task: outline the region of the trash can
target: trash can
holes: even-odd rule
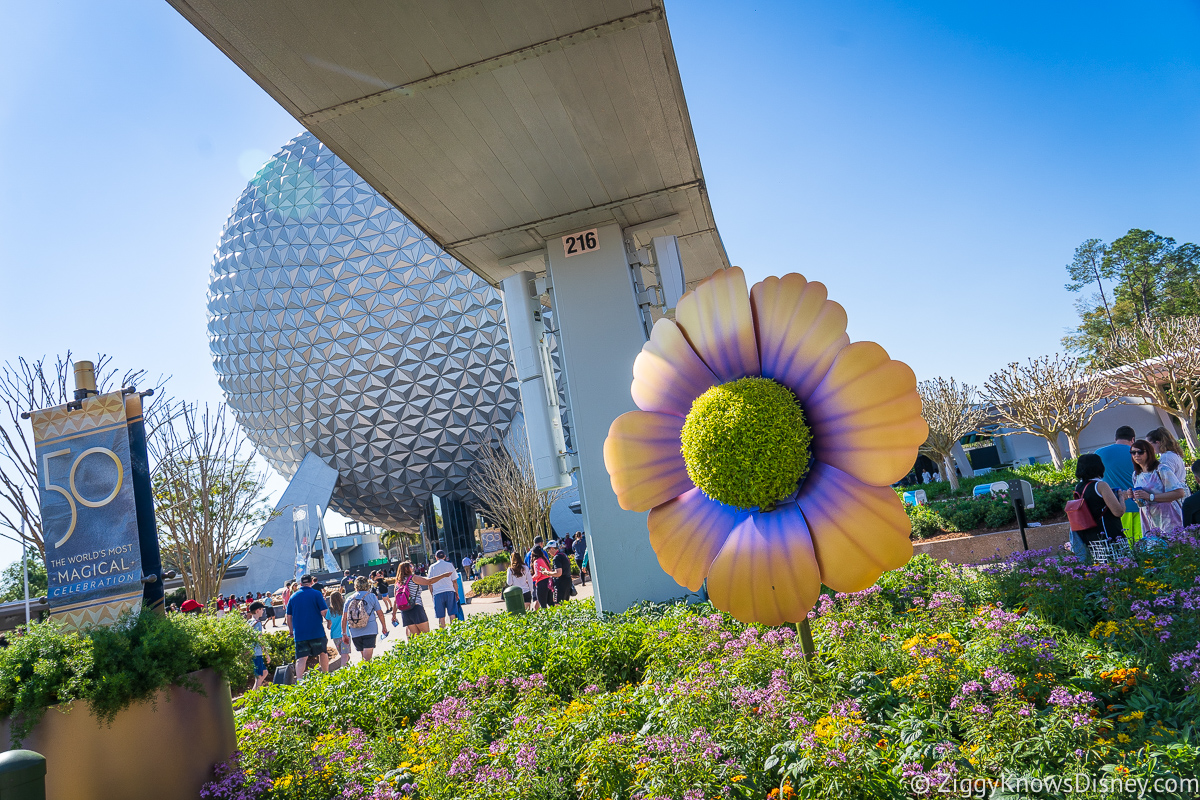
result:
[[[0,796],[6,800],[45,800],[46,759],[41,755],[30,750],[11,750],[0,754]]]
[[[514,614],[521,614],[525,613],[525,607],[522,588],[514,585],[507,588],[503,591],[502,595],[508,612]]]

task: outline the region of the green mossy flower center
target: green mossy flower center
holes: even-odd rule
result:
[[[808,468],[811,431],[805,423],[802,409],[791,391],[773,380],[759,377],[748,377],[710,388],[693,402],[682,429],[682,452],[690,480],[710,498],[732,507],[769,509],[793,492]]]

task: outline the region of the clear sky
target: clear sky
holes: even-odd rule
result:
[[[878,341],[923,377],[951,376],[977,383],[1009,361],[1051,353],[1075,318],[1063,267],[1086,237],[1110,240],[1137,226],[1185,241],[1200,241],[1200,4],[1195,2],[907,3],[872,0],[761,3],[667,0],[668,15],[716,218],[731,258],[754,279],[795,270],[824,283],[849,312],[851,337]],[[93,3],[41,0],[36,3],[0,2],[0,360],[47,354],[108,352],[120,366],[172,374],[171,391],[180,398],[220,401],[204,335],[206,275],[220,228],[247,180],[301,126],[163,1]],[[0,564],[16,557],[4,542]]]

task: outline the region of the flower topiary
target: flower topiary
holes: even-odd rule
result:
[[[681,450],[690,480],[710,498],[729,506],[767,510],[794,492],[808,468],[811,434],[795,396],[788,388],[768,378],[746,377],[710,388],[694,400],[682,429]]]

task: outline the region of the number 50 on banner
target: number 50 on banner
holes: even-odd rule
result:
[[[61,494],[66,500],[71,511],[70,523],[64,536],[53,544],[56,548],[67,542],[75,530],[78,516],[76,501],[87,508],[100,508],[112,502],[119,492],[123,483],[124,472],[121,460],[113,450],[102,447],[92,447],[84,450],[75,457],[69,472],[68,483],[69,489],[51,482],[50,475],[50,460],[62,456],[69,456],[73,451],[68,447],[43,454],[44,490]],[[109,494],[98,500],[89,500],[80,493],[76,484],[78,468],[85,458],[92,455],[103,455],[111,458],[116,468],[116,474],[114,485]]]

